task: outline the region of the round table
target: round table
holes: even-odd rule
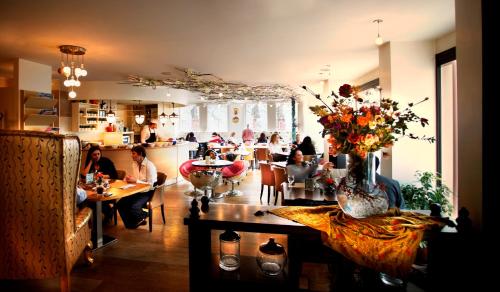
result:
[[[224,160],[220,160],[210,161],[210,163],[207,163],[206,160],[199,160],[193,162],[192,165],[201,167],[218,168],[223,168],[231,165],[235,162]],[[212,195],[211,199],[219,199],[223,197],[225,193],[216,193],[213,189],[212,191]]]

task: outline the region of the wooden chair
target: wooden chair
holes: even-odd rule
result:
[[[153,210],[156,207],[160,206],[162,215],[163,223],[164,224],[166,223],[164,207],[164,198],[163,194],[165,185],[165,182],[167,177],[165,173],[161,172],[157,172],[157,182],[155,188],[155,190],[144,206],[144,208],[148,210],[149,231],[152,232]]]
[[[269,161],[269,150],[266,148],[256,148],[255,151],[255,156],[257,161]]]
[[[266,163],[260,163],[259,166],[260,166],[261,174],[261,184],[260,201],[262,204],[262,198],[264,187],[266,184],[268,187],[268,205],[270,201],[271,187],[275,187],[274,176],[273,172],[271,169],[271,165],[270,165]]]
[[[278,195],[279,192],[281,192],[282,203],[283,201],[284,194],[283,192],[283,188],[282,184],[287,181],[287,176],[286,169],[284,168],[278,167],[274,167],[273,170],[275,184],[274,187],[275,201],[275,205],[277,205]]]
[[[92,211],[89,207],[78,208],[76,204],[76,190],[81,156],[80,141],[78,137],[31,131],[8,131],[0,130],[0,161],[9,169],[0,173],[0,183],[2,196],[0,206],[0,279],[42,279],[60,277],[60,291],[70,291],[70,272],[82,253],[85,252],[87,262],[92,263],[91,252],[91,223]]]

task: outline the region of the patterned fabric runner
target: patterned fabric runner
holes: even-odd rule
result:
[[[323,243],[357,264],[363,266],[398,277],[405,277],[410,271],[415,258],[418,246],[424,235],[424,230],[436,227],[440,228],[445,225],[431,217],[413,212],[401,212],[397,210],[391,210],[387,214],[374,216],[367,218],[357,219],[344,214],[338,206],[300,207],[294,207],[290,206],[269,211],[271,213],[322,231],[322,239]]]

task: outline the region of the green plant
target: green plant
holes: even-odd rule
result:
[[[450,200],[452,192],[447,186],[442,183],[439,176],[430,172],[423,172],[417,171],[415,175],[417,179],[417,184],[402,184],[401,189],[405,202],[406,207],[409,209],[429,209],[430,203],[437,203],[441,205],[443,213],[451,215],[452,207]],[[441,182],[441,184],[437,183]]]

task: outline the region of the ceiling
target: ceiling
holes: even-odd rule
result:
[[[278,83],[297,85],[305,82],[330,78],[345,81],[351,80],[377,67],[378,55],[374,40],[377,34],[377,27],[373,20],[381,17],[380,33],[384,40],[397,41],[408,41],[433,39],[454,31],[454,0],[385,0],[381,1],[365,0],[212,0],[195,0],[173,1],[158,0],[138,1],[103,0],[69,1],[34,1],[2,0],[0,4],[0,60],[18,57],[49,65],[56,69],[60,63],[59,45],[68,44],[86,47],[85,65],[89,73],[83,80],[108,81],[126,80],[129,74],[162,79],[165,75],[161,72],[172,72],[174,67],[191,68],[199,72],[214,74],[228,81],[244,82],[249,84]]]

